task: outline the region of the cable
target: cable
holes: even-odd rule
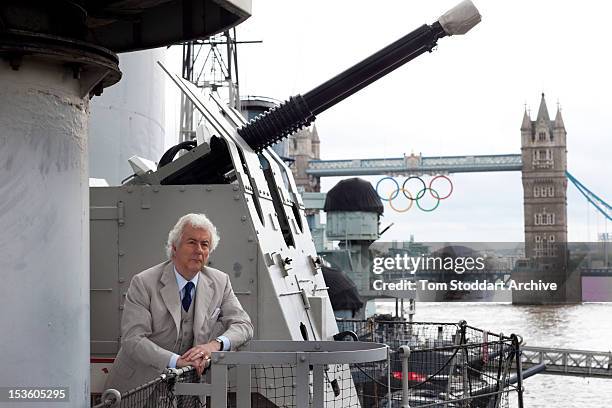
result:
[[[567,171],[565,173],[567,177],[576,187],[589,202],[602,214],[609,220],[612,221],[612,206],[611,206],[601,198],[591,191],[573,176]]]
[[[197,143],[194,139],[189,141],[185,141],[178,144],[172,147],[165,152],[160,159],[158,166],[158,169],[172,162],[177,153],[181,150],[185,150],[189,151],[197,146]]]

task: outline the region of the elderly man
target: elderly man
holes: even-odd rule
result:
[[[193,365],[201,375],[205,362],[213,351],[236,349],[252,337],[253,327],[247,314],[242,308],[232,289],[228,275],[220,271],[207,266],[208,257],[219,243],[219,237],[215,227],[204,214],[188,214],[180,218],[169,234],[167,244],[168,261],[141,272],[133,277],[126,296],[121,325],[122,333],[121,347],[106,382],[106,388],[114,388],[124,392],[155,378],[166,368],[178,368]]]

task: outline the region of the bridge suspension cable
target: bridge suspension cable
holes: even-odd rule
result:
[[[612,221],[612,206],[611,206],[601,198],[591,191],[573,176],[566,170],[566,176],[576,187],[589,202],[608,220]]]

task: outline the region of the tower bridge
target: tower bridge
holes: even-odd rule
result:
[[[554,120],[550,119],[544,93],[542,95],[536,119],[532,121],[529,112],[525,110],[520,128],[521,134],[521,154],[515,154],[424,157],[413,154],[398,158],[389,158],[342,160],[311,160],[304,172],[315,180],[319,177],[399,174],[404,175],[507,171],[522,171],[525,241],[525,256],[532,259],[551,258],[557,256],[555,247],[567,242],[567,162],[566,131],[560,108],[558,108]],[[318,186],[318,180],[310,184]],[[574,179],[570,174],[570,179],[575,183]]]
[[[536,267],[515,273],[512,278],[539,279],[558,282],[560,288],[559,299],[552,299],[514,298],[516,303],[561,302],[580,302],[581,285],[580,274],[570,274],[567,268],[567,185],[570,180],[591,204],[608,219],[612,221],[612,208],[603,200],[589,190],[567,171],[566,129],[559,107],[553,121],[550,118],[543,93],[536,117],[533,121],[526,109],[521,124],[521,153],[515,154],[444,156],[426,156],[412,154],[401,157],[339,160],[318,160],[318,152],[308,160],[297,163],[293,170],[297,178],[307,181],[302,185],[305,207],[316,211],[324,208],[325,194],[318,192],[320,177],[346,176],[432,175],[460,173],[522,171],[525,244],[525,257],[531,260]]]

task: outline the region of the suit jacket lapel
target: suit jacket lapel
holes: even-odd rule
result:
[[[212,303],[213,283],[209,276],[206,273],[206,266],[199,275],[195,299],[194,322],[194,338],[197,344],[204,343],[207,339],[200,338],[204,335],[202,328],[207,322],[214,311],[210,309],[214,306]]]
[[[161,296],[166,306],[174,321],[175,324],[177,339],[179,334],[181,315],[181,305],[178,286],[176,281],[176,277],[174,273],[174,267],[172,262],[170,262],[165,266],[160,280],[163,286],[160,290]]]

